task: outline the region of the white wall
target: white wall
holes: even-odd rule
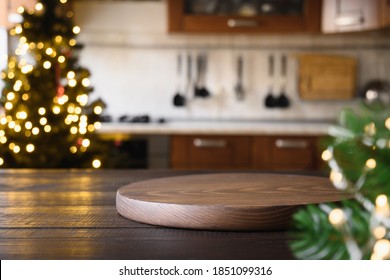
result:
[[[359,59],[359,88],[371,78],[384,77],[390,68],[390,40],[369,35],[351,36],[314,36],[304,35],[276,36],[178,35],[169,35],[166,31],[166,5],[164,1],[139,2],[117,1],[77,1],[75,5],[76,22],[83,29],[78,39],[86,45],[81,54],[81,63],[92,71],[92,82],[95,87],[94,96],[102,96],[108,105],[107,113],[117,118],[121,115],[149,114],[154,117],[178,118],[245,119],[322,119],[335,118],[341,108],[352,102],[305,102],[298,98],[296,77],[297,63],[293,55],[302,52],[322,52],[351,55]],[[199,52],[206,52],[209,57],[207,87],[215,94],[209,99],[197,99],[184,109],[172,106],[172,99],[177,87],[178,80],[176,76],[176,57],[178,53],[190,53],[194,55]],[[267,74],[267,60],[269,53],[278,56],[283,53],[289,55],[287,92],[292,101],[292,106],[286,110],[275,109],[271,110],[265,108],[263,102],[270,84]],[[234,66],[235,58],[238,54],[242,54],[246,62],[244,72],[244,85],[246,89],[246,99],[242,102],[237,102],[234,92],[236,77]],[[185,85],[184,76],[180,80],[181,84]],[[276,80],[276,86],[281,84]]]

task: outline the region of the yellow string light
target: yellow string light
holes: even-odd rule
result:
[[[101,167],[101,161],[98,159],[94,159],[92,162],[92,164],[93,168],[97,169]]]
[[[51,62],[50,61],[46,61],[43,63],[43,67],[46,69],[50,69],[51,67]]]
[[[389,131],[390,129],[390,117],[386,119],[385,124],[386,127]]]
[[[373,254],[375,257],[375,259],[384,259],[390,256],[390,241],[386,239],[379,239],[375,244],[373,250]]]
[[[21,149],[20,150],[20,146],[16,145],[15,146],[13,150],[13,152],[17,154],[18,153],[19,153]]]
[[[13,108],[13,104],[10,102],[6,102],[4,106],[6,110],[11,110]]]
[[[9,92],[7,95],[7,99],[10,101],[14,100],[15,97],[15,93],[13,92]]]
[[[38,11],[42,11],[43,9],[43,4],[39,2],[39,4],[38,2],[35,6],[35,10]]]
[[[49,125],[45,125],[44,127],[44,131],[47,133],[49,133],[51,130],[51,126]]]
[[[328,218],[331,224],[335,226],[336,227],[341,226],[345,221],[345,216],[344,211],[338,208],[334,208],[329,214]]]
[[[34,127],[32,130],[32,134],[34,135],[38,135],[40,131],[38,127]]]
[[[89,87],[90,85],[90,80],[88,78],[84,78],[82,81],[82,85],[85,87]]]
[[[61,108],[58,106],[53,106],[52,110],[54,114],[59,114],[61,112]]]
[[[4,163],[3,157],[2,159],[0,156],[0,165],[1,167]]]
[[[0,142],[1,144],[5,144],[6,143],[8,139],[4,136],[0,137]]]
[[[65,61],[65,57],[63,56],[59,56],[58,59],[59,64],[60,63],[64,63]]]
[[[77,42],[75,39],[70,39],[69,41],[69,45],[73,47],[74,46],[78,43]]]
[[[103,108],[102,107],[98,105],[99,106],[95,106],[94,109],[94,113],[98,115],[99,115],[103,112]]]
[[[46,125],[47,123],[47,119],[44,117],[40,118],[40,121],[39,121],[42,126]]]
[[[70,148],[70,152],[73,154],[75,154],[77,152],[77,148],[75,146],[71,146]]]
[[[32,153],[35,149],[35,146],[33,144],[30,144],[26,145],[26,150],[28,153]]]
[[[376,160],[371,158],[372,159],[368,159],[366,162],[365,166],[369,169],[375,169],[376,167]]]
[[[80,33],[81,30],[79,26],[74,26],[72,30],[75,35],[76,33],[76,35]]]
[[[385,227],[383,226],[377,226],[379,227],[375,227],[372,232],[376,239],[383,239],[385,236],[387,231]]]
[[[44,115],[46,113],[46,109],[44,107],[40,107],[38,110],[39,115]]]
[[[32,124],[30,121],[27,121],[25,124],[25,128],[29,130],[32,129],[33,125]]]

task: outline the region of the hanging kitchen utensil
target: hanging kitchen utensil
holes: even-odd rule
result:
[[[194,93],[195,97],[200,97],[204,98],[210,96],[210,93],[205,86],[205,79],[207,64],[207,58],[205,54],[198,54],[196,60],[196,67],[197,75],[196,80]]]
[[[282,81],[281,92],[278,98],[277,99],[277,106],[282,108],[286,108],[290,106],[290,101],[285,92],[286,86],[287,74],[286,76],[287,70],[287,59],[286,55],[283,54],[281,57],[281,75]]]
[[[174,96],[173,101],[173,105],[177,107],[181,107],[186,105],[186,100],[185,96],[181,93],[181,81],[182,63],[182,56],[183,55],[179,54],[177,56],[177,78],[176,76],[177,82],[177,90],[175,95]]]
[[[272,88],[273,84],[274,66],[274,56],[272,55],[271,54],[268,58],[268,74],[270,82],[269,90],[264,102],[266,107],[269,108],[273,108],[277,106],[277,99],[273,96],[273,92]]]
[[[237,99],[238,100],[240,101],[244,99],[245,95],[245,91],[243,85],[243,67],[244,61],[242,56],[240,54],[237,58],[237,83],[235,87],[235,91]]]

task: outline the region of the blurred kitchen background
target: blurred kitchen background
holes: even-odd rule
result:
[[[206,169],[320,169],[318,140],[326,136],[328,126],[335,122],[341,109],[357,104],[372,86],[382,90],[389,78],[390,62],[390,41],[388,30],[390,23],[390,0],[229,0],[162,0],[158,1],[104,0],[74,0],[73,5],[75,23],[82,28],[78,41],[84,45],[80,58],[81,64],[91,71],[91,82],[95,90],[92,95],[102,97],[108,106],[105,113],[106,120],[100,133],[118,144],[135,161],[123,167]],[[1,69],[6,68],[7,20],[17,7],[30,1],[2,1],[1,14]]]

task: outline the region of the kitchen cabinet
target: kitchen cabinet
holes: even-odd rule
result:
[[[321,161],[319,156],[321,152],[319,148],[319,136],[283,135],[247,136],[228,136],[220,135],[216,136],[192,135],[173,135],[171,138],[171,167],[174,169],[250,169],[273,170],[312,170],[319,169]]]
[[[323,0],[322,15],[322,31],[325,33],[335,33],[359,31],[374,30],[382,28],[390,25],[390,0],[385,0]]]
[[[227,1],[213,0],[168,0],[168,32],[195,33],[315,33],[320,32],[321,0],[277,0],[273,1],[265,0],[231,0]]]
[[[175,135],[171,137],[171,167],[175,169],[247,169],[250,165],[250,154],[251,138],[244,136],[227,136],[205,135]]]

